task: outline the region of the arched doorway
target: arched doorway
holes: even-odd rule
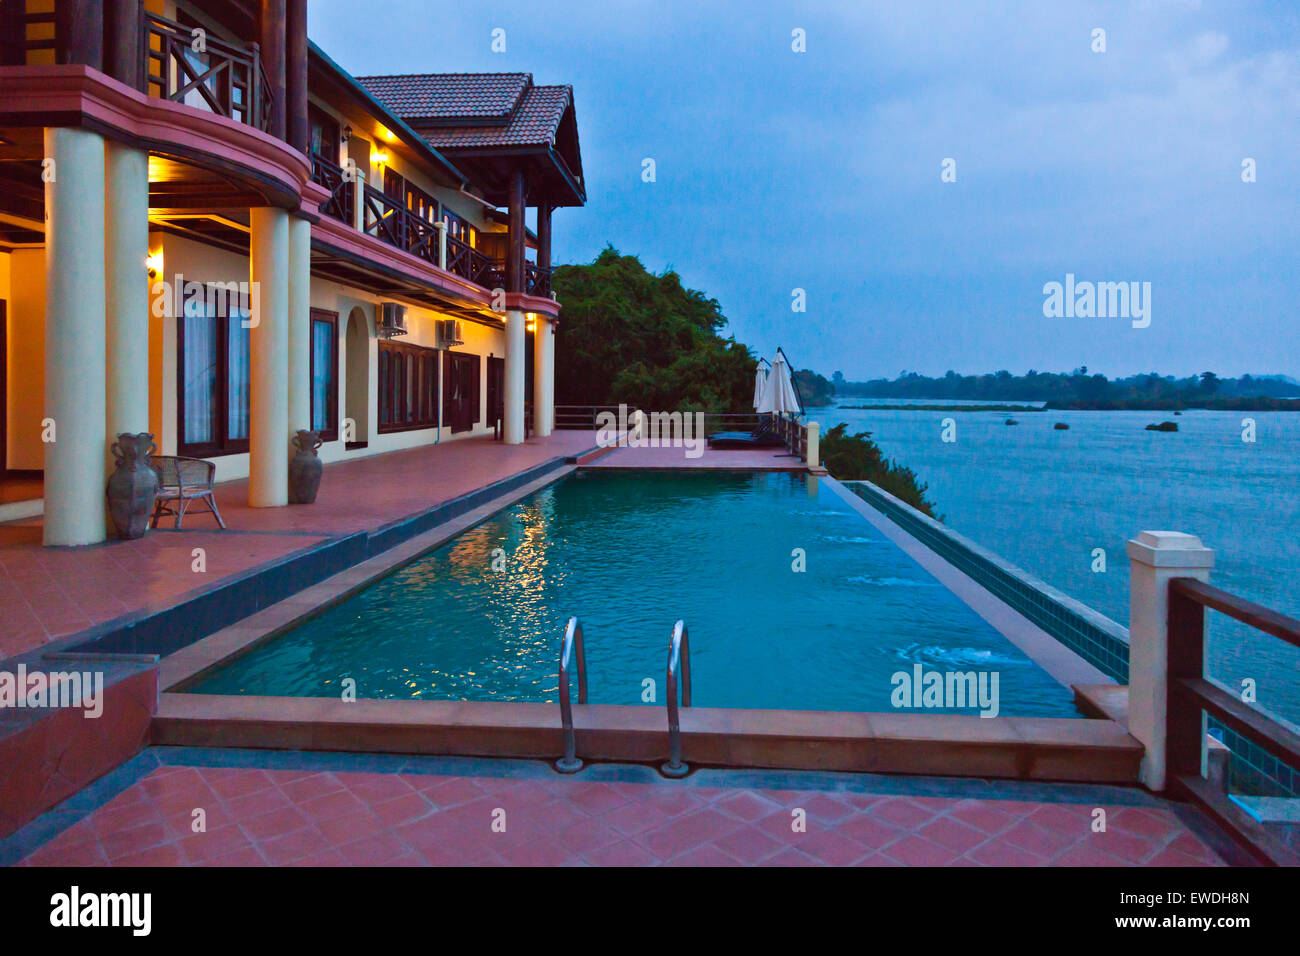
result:
[[[362,308],[358,306],[352,309],[348,317],[345,342],[346,356],[345,417],[354,423],[352,440],[347,443],[348,448],[367,447],[369,434],[369,356],[370,346],[367,316]]]

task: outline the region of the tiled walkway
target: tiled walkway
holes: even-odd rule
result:
[[[246,480],[219,486],[217,500],[230,531],[217,531],[209,515],[192,514],[181,531],[162,528],[136,541],[114,541],[86,548],[48,549],[41,546],[40,518],[0,526],[0,660],[133,611],[162,609],[213,586],[224,579],[338,536],[375,528],[426,509],[559,456],[572,456],[595,446],[594,433],[566,431],[511,447],[486,439],[470,439],[327,465],[316,504],[265,510],[248,507]],[[204,548],[206,569],[200,574],[193,570],[193,548]]]
[[[702,771],[690,782],[665,782],[643,767],[590,767],[577,777],[562,777],[535,763],[460,760],[459,769],[481,764],[487,772],[420,772],[448,768],[433,757],[391,764],[393,770],[365,770],[380,758],[357,757],[356,769],[338,769],[347,756],[297,755],[303,762],[257,752],[245,767],[207,767],[181,754],[177,763],[136,769],[144,777],[26,856],[24,865],[729,865],[1054,865],[1058,866],[1223,865],[1219,857],[1165,804],[1135,790],[913,778]],[[1094,809],[1106,810],[1106,832],[1093,832]],[[196,809],[206,815],[206,832],[192,832]],[[136,760],[156,761],[151,750]],[[804,833],[793,824],[805,818]]]

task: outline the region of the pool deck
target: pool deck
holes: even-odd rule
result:
[[[576,776],[561,776],[539,762],[281,752],[151,748],[0,845],[0,864],[40,866],[486,865],[671,866],[1222,866],[1238,855],[1194,812],[1132,788],[1025,784],[942,778],[781,772],[700,771],[683,781],[666,781],[644,766],[593,765]],[[206,830],[193,832],[196,809],[204,811]],[[1096,831],[1097,810],[1104,811],[1105,830]]]
[[[207,513],[193,512],[179,531],[163,526],[140,539],[73,548],[43,548],[40,517],[0,525],[0,660],[127,615],[154,612],[188,601],[229,581],[233,576],[271,565],[278,560],[348,534],[369,531],[561,456],[577,456],[596,447],[595,432],[561,431],[514,446],[477,438],[327,464],[317,501],[311,505],[267,509],[248,506],[246,479],[218,485],[215,496],[229,530],[220,531]],[[193,548],[204,548],[207,570],[200,575],[193,570]]]

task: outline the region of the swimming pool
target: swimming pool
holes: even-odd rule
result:
[[[558,642],[568,616],[577,615],[584,626],[591,704],[647,704],[649,680],[661,707],[665,661],[672,624],[681,617],[689,628],[695,706],[891,712],[896,675],[955,671],[997,674],[1001,715],[1077,716],[1069,689],[1056,682],[828,488],[803,474],[704,471],[638,472],[580,470],[542,489],[298,626],[201,675],[181,689],[198,693],[338,697],[345,679],[355,679],[357,697],[497,701],[555,701]],[[970,706],[941,712],[975,713]]]

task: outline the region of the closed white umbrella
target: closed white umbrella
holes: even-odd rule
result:
[[[779,350],[773,361],[771,370],[768,374],[763,393],[756,409],[760,413],[790,413],[796,415],[801,414],[801,408],[791,380],[790,371],[782,353]]]
[[[759,361],[756,367],[753,407],[758,410],[760,405],[768,376],[768,369],[766,359]]]

